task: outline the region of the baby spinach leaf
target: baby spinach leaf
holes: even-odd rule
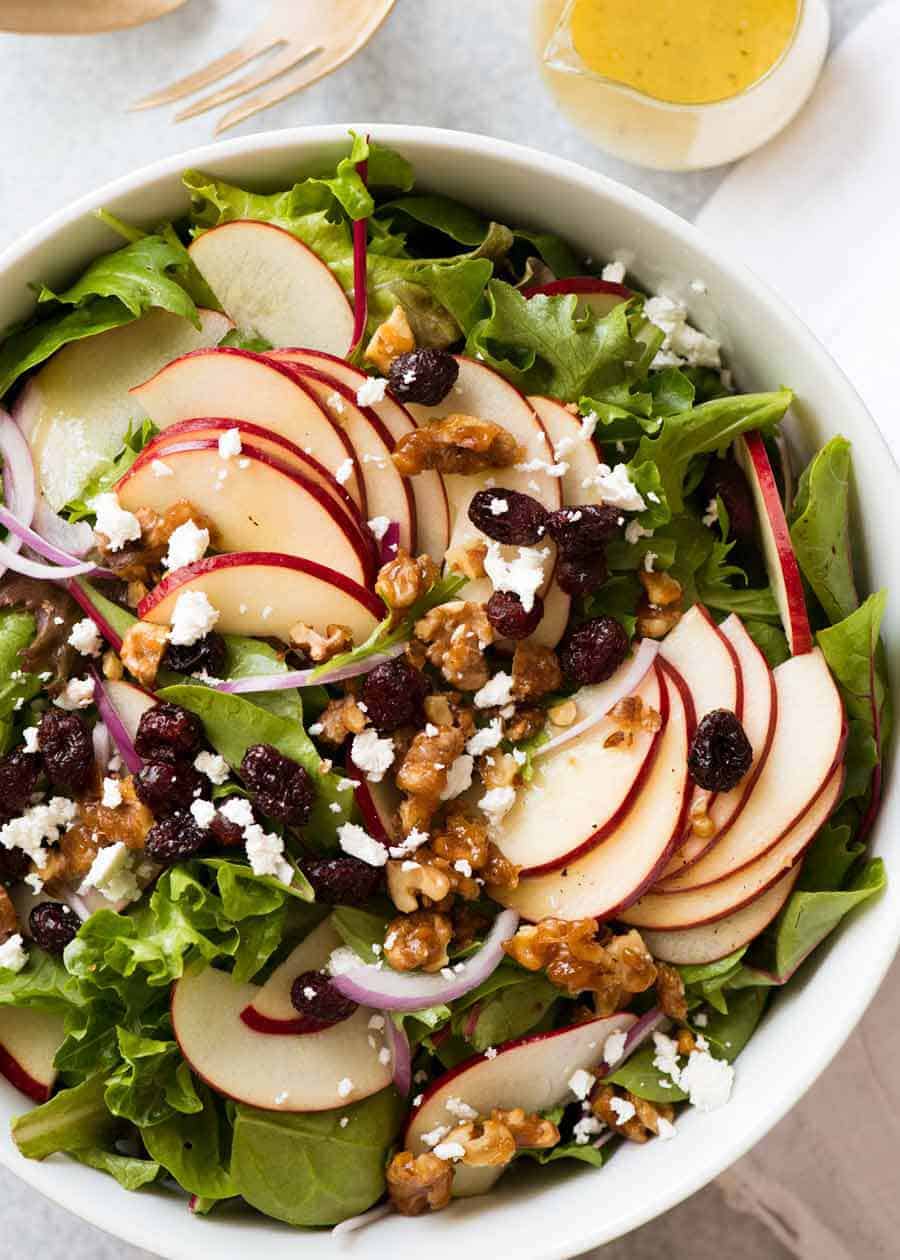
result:
[[[788,646],[786,637],[781,627],[749,616],[744,621],[744,627],[765,657],[770,668],[774,668],[790,658],[790,650]]]
[[[108,1112],[104,1099],[106,1081],[102,1075],[98,1075],[75,1087],[60,1091],[49,1101],[13,1120],[11,1128],[12,1136],[21,1154],[27,1158],[42,1159],[54,1153],[94,1148],[107,1145],[115,1135],[119,1122]]]
[[[382,957],[381,950],[390,920],[387,914],[383,915],[351,907],[339,907],[332,914],[331,921],[346,946],[353,950],[365,963],[375,963]],[[379,946],[378,953],[372,946]]]
[[[68,1152],[70,1157],[80,1163],[112,1176],[124,1190],[135,1191],[156,1180],[161,1170],[160,1165],[153,1161],[124,1155],[97,1147],[92,1147]]]
[[[454,1031],[463,1036],[476,1051],[483,1051],[490,1047],[522,1036],[538,1027],[560,998],[560,990],[545,978],[528,974],[479,1002],[462,1015],[454,1019]]]
[[[714,1011],[709,1017],[707,1025],[702,1031],[716,1057],[723,1058],[730,1062],[737,1058],[750,1039],[764,1011],[768,996],[766,989],[755,988],[729,995],[727,1011]]]
[[[238,1192],[229,1169],[231,1131],[223,1109],[206,1085],[197,1081],[196,1090],[202,1107],[191,1114],[177,1114],[162,1122],[141,1128],[141,1137],[151,1158],[167,1170],[185,1190],[192,1194],[217,1199],[232,1197]]]
[[[685,986],[693,986],[709,980],[718,978],[731,972],[746,952],[746,946],[723,958],[711,963],[695,965],[686,965],[678,968]]]
[[[370,1208],[384,1194],[386,1157],[402,1122],[404,1108],[398,1094],[391,1087],[359,1103],[332,1111],[301,1114],[280,1114],[237,1105],[235,1118],[232,1169],[236,1190],[254,1207],[271,1217],[297,1226],[329,1226]]]
[[[833,891],[841,888],[850,870],[865,850],[865,843],[853,839],[853,827],[849,821],[841,821],[847,811],[842,811],[827,822],[820,830],[806,855],[797,889],[809,892]]]
[[[686,1100],[687,1095],[654,1065],[653,1061],[657,1053],[652,1042],[637,1050],[624,1064],[606,1078],[610,1083],[618,1085],[628,1090],[637,1096],[652,1102],[672,1103]]]
[[[12,744],[16,716],[27,702],[41,691],[41,683],[37,676],[21,670],[20,652],[30,645],[35,636],[36,624],[32,613],[11,609],[0,613],[0,755],[4,755]]]
[[[517,1157],[529,1158],[542,1166],[562,1160],[570,1159],[582,1162],[594,1167],[602,1167],[611,1152],[611,1142],[599,1148],[590,1143],[581,1144],[573,1142],[562,1142],[548,1150],[540,1150],[525,1148],[517,1152]]]
[[[793,893],[779,921],[775,944],[775,963],[777,975],[786,977],[792,974],[802,962],[837,926],[847,913],[886,888],[886,875],[883,861],[877,858],[869,861],[845,891],[801,891]]]
[[[823,608],[830,622],[840,621],[855,610],[859,603],[854,577],[849,530],[849,498],[851,467],[851,446],[845,438],[838,436],[829,441],[814,457],[800,477],[791,528],[791,540],[802,572]]]

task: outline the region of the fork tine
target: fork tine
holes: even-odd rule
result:
[[[129,108],[133,111],[151,108],[172,103],[219,80],[283,41],[274,36],[268,43],[258,30],[241,44],[196,72],[177,81],[133,103]]]
[[[216,135],[286,99],[292,95],[314,84],[350,60],[356,51],[355,47],[330,57],[320,54],[293,75],[287,76],[269,92],[259,94],[228,112],[220,119],[216,127]]]
[[[198,100],[177,114],[174,121],[179,122],[189,119],[265,85],[322,49],[312,45],[306,48],[300,49],[290,46],[274,58],[268,59],[257,73],[244,76],[228,86]]]

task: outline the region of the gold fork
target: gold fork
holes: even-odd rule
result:
[[[241,44],[200,70],[136,102],[131,109],[147,109],[172,103],[215,83],[264,54],[269,54],[261,68],[202,98],[180,112],[173,121],[180,122],[271,84],[269,91],[257,93],[225,114],[217,123],[217,134],[320,80],[348,61],[371,39],[393,8],[395,0],[274,0],[266,20]]]

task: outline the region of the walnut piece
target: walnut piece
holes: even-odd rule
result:
[[[648,571],[641,569],[638,574],[640,582],[646,593],[649,603],[655,608],[668,608],[680,603],[683,592],[680,583],[665,571]]]
[[[475,1167],[490,1167],[505,1166],[511,1162],[516,1152],[516,1141],[508,1127],[494,1118],[467,1122],[454,1127],[442,1140],[448,1144],[459,1144],[465,1152],[460,1161],[464,1165]]]
[[[447,786],[449,768],[463,751],[467,736],[465,727],[455,726],[437,727],[432,735],[427,730],[417,733],[396,772],[396,785],[402,793],[430,804],[429,818],[438,808],[441,794]]]
[[[573,996],[584,991],[593,991],[597,1015],[607,1015],[616,1011],[631,994],[645,991],[655,982],[657,970],[638,932],[633,930],[622,936],[609,936],[604,940],[598,939],[596,922],[592,919],[567,921],[548,917],[535,925],[523,925],[510,940],[504,943],[505,952],[528,971],[544,970],[549,980]]]
[[[421,970],[431,973],[439,971],[449,963],[447,947],[452,936],[452,923],[447,915],[435,911],[419,910],[413,913],[396,918],[389,924],[384,943],[384,955],[391,967],[399,971]]]
[[[403,913],[410,913],[419,909],[420,903],[426,907],[443,901],[451,891],[451,880],[448,874],[424,859],[420,849],[413,859],[388,861],[386,869],[388,892],[396,908]]]
[[[479,775],[485,787],[489,789],[513,786],[521,771],[521,767],[512,754],[493,751],[482,755],[478,760],[477,766]]]
[[[504,1125],[512,1134],[517,1149],[527,1148],[532,1149],[546,1149],[557,1145],[560,1139],[559,1131],[556,1125],[536,1113],[526,1113],[521,1107],[508,1110],[492,1109],[491,1119]]]
[[[671,1124],[674,1118],[674,1108],[668,1104],[652,1103],[633,1094],[629,1091],[602,1084],[596,1087],[591,1096],[591,1107],[594,1115],[609,1127],[629,1140],[641,1144],[659,1133],[659,1122],[662,1118]],[[627,1119],[621,1118],[623,1112],[629,1115]],[[613,1106],[614,1101],[618,1103],[618,1107]]]
[[[124,669],[123,664],[119,656],[111,649],[103,653],[102,662],[102,672],[105,679],[112,681],[118,681],[122,679],[124,675]]]
[[[394,558],[381,567],[377,576],[375,590],[394,614],[405,611],[418,601],[437,581],[438,569],[431,557],[424,554],[416,558],[403,548],[399,548]]]
[[[670,1018],[679,1023],[686,1023],[688,1016],[684,983],[678,969],[666,963],[657,962],[656,991],[660,1008]]]
[[[427,660],[439,669],[449,683],[462,691],[476,691],[486,683],[490,674],[489,665],[485,658],[485,650],[493,641],[494,635],[483,606],[475,602],[453,601],[433,609],[417,622],[415,629],[416,637],[427,644]]]
[[[549,718],[553,725],[560,728],[567,728],[573,725],[578,715],[577,703],[572,698],[551,707],[548,711]]]
[[[533,700],[560,689],[564,680],[557,656],[552,649],[538,644],[523,641],[518,643],[514,653],[512,670],[513,684],[513,695],[519,700]]]
[[[403,354],[413,351],[416,347],[416,341],[403,307],[397,304],[388,318],[376,330],[369,342],[364,354],[364,359],[376,366],[383,376],[387,376],[393,360]]]
[[[516,744],[528,741],[538,734],[545,726],[547,719],[546,711],[536,706],[528,706],[518,707],[512,717],[505,722],[503,734],[505,739]]]
[[[168,644],[170,631],[169,627],[138,621],[128,629],[122,641],[121,660],[124,666],[141,685],[149,689],[153,689]]]
[[[355,698],[351,695],[346,695],[338,699],[331,700],[318,718],[322,728],[319,738],[324,742],[336,746],[342,745],[349,735],[361,733],[365,729],[368,720],[365,714],[359,707]]]
[[[521,459],[522,451],[512,434],[497,424],[468,415],[452,414],[443,419],[404,435],[397,444],[393,454],[394,463],[402,475],[411,476],[428,469],[434,469],[442,473],[469,475],[485,469],[510,467]]]
[[[424,1153],[415,1158],[410,1151],[400,1151],[391,1161],[386,1172],[387,1188],[390,1201],[398,1212],[407,1216],[417,1216],[427,1211],[437,1211],[447,1206],[451,1197],[453,1177],[453,1165],[430,1153]]]
[[[316,664],[324,663],[333,657],[352,648],[353,644],[352,634],[347,627],[334,624],[327,625],[324,636],[303,622],[298,622],[290,629],[289,636],[291,645]]]
[[[670,632],[682,617],[680,606],[683,594],[681,585],[667,573],[641,570],[638,575],[645,592],[645,597],[637,608],[637,631],[640,636],[649,638],[660,639]]]
[[[0,943],[5,942],[18,931],[17,915],[13,903],[5,887],[0,884]]]
[[[121,580],[129,584],[128,602],[134,607],[141,596],[133,602],[131,596],[137,596],[140,589],[146,594],[147,584],[154,584],[161,573],[163,558],[167,550],[170,537],[179,526],[191,521],[200,528],[210,529],[210,524],[188,500],[179,500],[160,514],[148,508],[140,508],[136,514],[141,527],[141,539],[111,553],[104,535],[96,534],[105,563]]]
[[[636,629],[639,637],[654,639],[662,639],[677,625],[681,618],[682,614],[678,608],[666,609],[660,609],[642,600],[637,609]]]
[[[153,814],[137,797],[132,779],[128,777],[118,781],[123,803],[115,808],[105,806],[97,799],[84,799],[80,801],[78,818],[62,837],[58,846],[49,852],[45,866],[37,871],[48,885],[81,880],[87,873],[100,850],[120,841],[132,852],[143,852],[147,835],[154,822]]]
[[[622,699],[615,704],[608,715],[615,723],[618,729],[608,736],[604,742],[604,747],[632,747],[635,734],[641,731],[656,732],[661,728],[662,722],[661,715],[649,705],[645,705],[640,696],[634,695]]]
[[[473,872],[480,872],[487,864],[490,852],[490,845],[486,823],[478,819],[470,817],[458,808],[449,812],[442,829],[432,835],[430,847],[437,856],[452,864],[458,861],[467,862]]]
[[[476,580],[485,577],[484,561],[487,555],[487,544],[482,541],[474,541],[470,543],[452,548],[446,552],[445,559],[447,566],[454,571],[459,573],[471,580]]]

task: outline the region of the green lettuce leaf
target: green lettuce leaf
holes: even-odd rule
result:
[[[453,1024],[454,1032],[463,1037],[475,1051],[481,1052],[491,1047],[524,1035],[543,1026],[546,1017],[560,999],[560,990],[544,977],[521,971],[507,983],[496,987],[490,995],[480,997],[463,1012],[454,1015]]]
[[[374,913],[370,911],[351,907],[339,907],[332,914],[331,921],[346,946],[353,950],[364,962],[372,964],[378,962],[381,955],[372,946],[382,947],[385,938],[388,925],[393,915]]]
[[[12,745],[17,716],[25,704],[40,692],[42,685],[38,677],[21,669],[20,653],[31,644],[36,632],[36,624],[32,613],[13,609],[0,612],[0,755],[4,755]]]
[[[87,338],[131,322],[136,318],[118,298],[92,300],[79,307],[9,329],[0,339],[0,399],[21,375],[49,359],[58,350],[69,343]]]
[[[837,891],[801,891],[793,893],[779,921],[775,943],[775,968],[778,975],[785,977],[792,975],[804,960],[838,925],[848,912],[884,890],[887,880],[882,859],[873,859],[865,865],[846,890]]]
[[[821,828],[805,857],[798,886],[799,890],[812,892],[837,890],[842,887],[850,871],[865,851],[864,843],[853,838],[854,831],[853,822],[845,820],[846,808],[834,816]]]
[[[111,490],[136,460],[141,452],[158,433],[155,427],[148,418],[136,429],[129,428],[120,451],[113,458],[103,460],[81,492],[79,498],[68,503],[63,510],[70,521],[76,523],[84,519],[94,520],[95,513],[92,503],[97,496]]]
[[[823,608],[830,622],[840,621],[855,610],[859,603],[854,577],[849,530],[850,515],[849,502],[851,467],[851,447],[847,440],[839,436],[830,440],[814,457],[800,477],[790,533],[795,553],[803,574]]]
[[[27,1158],[42,1159],[57,1152],[69,1152],[107,1146],[115,1135],[120,1122],[109,1113],[104,1101],[105,1079],[101,1074],[75,1087],[59,1091],[52,1099],[12,1121],[11,1131],[13,1139],[21,1154]]]
[[[109,1077],[104,1098],[110,1112],[141,1127],[156,1124],[169,1119],[177,1113],[192,1114],[202,1110],[203,1105],[194,1087],[189,1067],[183,1059],[176,1043],[138,1035],[120,1027],[116,1031],[122,1065]]]
[[[19,973],[6,970],[0,971],[0,1006],[12,1006],[31,1007],[51,1011],[66,1011],[69,1007],[82,1004],[83,1000],[77,981],[70,976],[61,959],[34,947],[29,950],[27,963]]]
[[[233,1197],[238,1193],[230,1170],[231,1130],[223,1106],[204,1083],[197,1082],[196,1091],[201,1107],[190,1114],[174,1114],[168,1119],[141,1129],[141,1137],[151,1158],[168,1171],[188,1193],[216,1200]]]
[[[744,622],[744,627],[765,657],[769,665],[773,669],[790,658],[791,653],[787,643],[786,637],[781,627],[749,616]]]
[[[161,1170],[160,1165],[153,1161],[125,1155],[99,1148],[86,1148],[68,1152],[71,1158],[98,1171],[103,1172],[113,1177],[124,1190],[136,1191],[156,1180]]]

